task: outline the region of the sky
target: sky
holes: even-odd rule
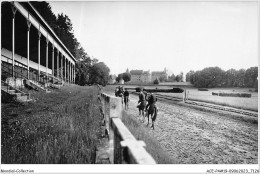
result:
[[[217,66],[226,71],[231,68],[238,69],[242,68],[246,69],[253,66],[258,66],[258,54],[259,42],[258,44],[259,19],[257,2],[186,2],[181,1],[155,2],[103,1],[80,1],[76,2],[68,1],[49,1],[54,14],[63,13],[68,15],[72,23],[75,36],[87,53],[92,58],[97,58],[100,62],[104,62],[110,69],[111,74],[118,74],[126,71],[127,67],[130,70],[137,69],[155,71],[161,71],[165,68],[176,75],[182,72],[186,73],[191,70],[197,71],[207,67],[213,67]]]

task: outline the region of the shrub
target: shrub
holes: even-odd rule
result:
[[[160,89],[156,88],[158,89],[144,89],[144,91],[151,92],[156,92],[171,93],[182,93],[184,90],[180,88],[166,89]]]
[[[155,79],[154,82],[154,84],[159,84],[160,83],[159,79]]]
[[[199,91],[208,91],[208,89],[204,88],[198,88]]]
[[[220,94],[212,92],[212,95],[214,95],[218,96]]]
[[[220,93],[217,95],[222,96],[223,96],[226,97],[224,96],[231,97],[245,97],[250,98],[252,95],[248,93]],[[218,93],[214,93],[215,94],[216,94]],[[212,94],[213,96],[213,92]]]
[[[135,88],[136,92],[140,92],[144,90],[144,88],[142,87],[137,87]]]
[[[184,92],[184,90],[180,88],[174,88],[172,89],[173,93],[180,93]]]

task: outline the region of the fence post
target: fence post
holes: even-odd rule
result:
[[[121,101],[119,98],[113,97],[109,97],[109,134],[110,152],[111,162],[112,164],[117,163],[121,163],[121,162],[117,160],[121,159],[117,157],[121,154],[121,152],[120,143],[114,133],[114,131],[112,128],[112,122],[113,118],[118,118],[122,119],[122,106]],[[117,158],[114,158],[115,157]]]

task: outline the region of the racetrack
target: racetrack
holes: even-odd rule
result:
[[[258,123],[247,122],[246,120],[234,119],[234,117],[229,117],[228,114],[222,114],[222,113],[198,110],[190,107],[182,106],[158,101],[157,104],[159,111],[155,125],[155,131],[150,128],[151,123],[146,129],[148,133],[159,141],[161,145],[168,153],[177,164],[254,164],[258,164]],[[141,118],[138,114],[138,111],[136,107],[138,98],[132,94],[130,97],[129,109],[127,113],[141,122]],[[143,124],[143,126],[147,125],[147,118]]]

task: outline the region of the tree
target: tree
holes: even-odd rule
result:
[[[56,20],[57,20],[55,15],[52,11],[51,7],[49,3],[45,1],[30,1],[30,2],[34,7],[40,14],[52,29],[55,31],[55,30],[57,26]]]
[[[237,71],[234,69],[230,69],[226,71],[224,76],[223,81],[225,87],[234,87],[235,85],[236,78],[237,74]]]
[[[118,76],[116,77],[116,81],[119,82],[122,78],[123,80],[123,73],[122,73],[118,74]]]
[[[190,71],[186,74],[186,82],[191,82],[193,85],[192,81],[193,83],[193,76],[195,72],[195,71],[192,70]]]
[[[72,54],[74,56],[76,56],[75,46],[77,45],[77,41],[74,36],[73,31],[73,27],[70,18],[62,13],[60,14],[58,14],[57,21],[57,26],[55,30],[57,35]]]
[[[165,75],[161,75],[159,78],[160,83],[161,82],[165,82],[167,80],[167,76]]]
[[[75,75],[76,75],[75,79],[75,83],[79,85],[84,86],[84,85],[89,83],[89,78],[91,66],[91,64],[89,64],[87,58],[86,60],[78,61],[76,62],[75,67]]]
[[[176,76],[176,81],[179,82],[183,82],[183,72],[182,72]]]
[[[123,72],[122,77],[125,83],[126,82],[127,82],[131,80],[131,74],[129,73],[124,73]]]
[[[245,73],[245,81],[246,87],[255,87],[256,85],[258,74],[258,67],[252,67],[248,69],[247,69]]]
[[[175,75],[173,73],[172,75],[168,77],[168,81],[170,82],[174,82],[176,79]]]
[[[109,77],[109,73],[110,71],[109,66],[108,68],[104,62],[99,62],[97,63],[92,66],[90,71],[90,75],[89,79],[91,84],[99,84],[104,86],[108,83]]]

